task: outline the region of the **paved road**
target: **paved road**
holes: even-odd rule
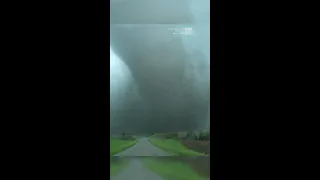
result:
[[[110,179],[113,180],[163,180],[160,176],[156,174],[151,171],[138,159],[132,159],[126,167],[120,172]]]
[[[116,156],[154,156],[173,156],[174,154],[167,152],[152,145],[147,138],[141,138],[135,145],[115,155]]]

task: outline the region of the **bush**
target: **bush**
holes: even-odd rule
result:
[[[118,139],[123,140],[135,140],[136,139],[132,134],[128,133],[122,133],[120,138]]]
[[[210,139],[210,131],[206,130],[205,131],[195,132],[188,132],[186,138],[184,139],[195,140],[200,140],[209,141]]]
[[[203,140],[207,141],[210,140],[210,132],[208,131],[203,131],[201,132],[200,133],[198,139],[199,140]]]

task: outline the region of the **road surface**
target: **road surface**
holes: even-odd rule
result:
[[[163,180],[163,178],[149,170],[139,159],[132,159],[126,167],[120,172],[111,178],[111,180]]]
[[[168,152],[167,152],[152,145],[148,139],[146,138],[141,138],[135,145],[119,153],[114,155],[115,156],[172,156],[175,154]]]

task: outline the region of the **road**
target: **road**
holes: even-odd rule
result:
[[[152,172],[138,159],[132,159],[126,167],[120,172],[110,179],[113,180],[164,180],[160,176]]]
[[[167,152],[152,145],[148,139],[146,138],[141,138],[135,145],[119,153],[114,155],[115,156],[132,156],[130,157],[137,156],[172,156],[175,154]]]

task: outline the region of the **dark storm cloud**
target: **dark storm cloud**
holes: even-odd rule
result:
[[[203,12],[197,14],[194,3],[199,1],[177,0],[137,0],[133,1],[115,0],[116,4],[111,4],[111,19],[119,24],[111,25],[111,46],[118,59],[112,61],[119,63],[112,67],[111,72],[118,75],[112,76],[111,93],[111,131],[116,132],[120,132],[125,131],[135,133],[143,133],[164,132],[192,130],[208,127],[210,115],[209,110],[210,89],[209,64],[209,33],[205,30],[210,25],[199,25],[197,20],[202,19],[199,15],[203,16]],[[158,23],[190,23],[196,34],[192,36],[175,35],[169,30],[172,26]],[[185,2],[193,2],[193,10],[189,8],[190,3]],[[163,17],[160,12],[167,13]],[[140,18],[145,16],[149,18]],[[126,24],[124,20],[128,20]]]
[[[189,9],[189,5],[186,2],[189,0],[111,0],[110,18],[110,22],[114,24],[173,24],[192,23],[192,15]]]

